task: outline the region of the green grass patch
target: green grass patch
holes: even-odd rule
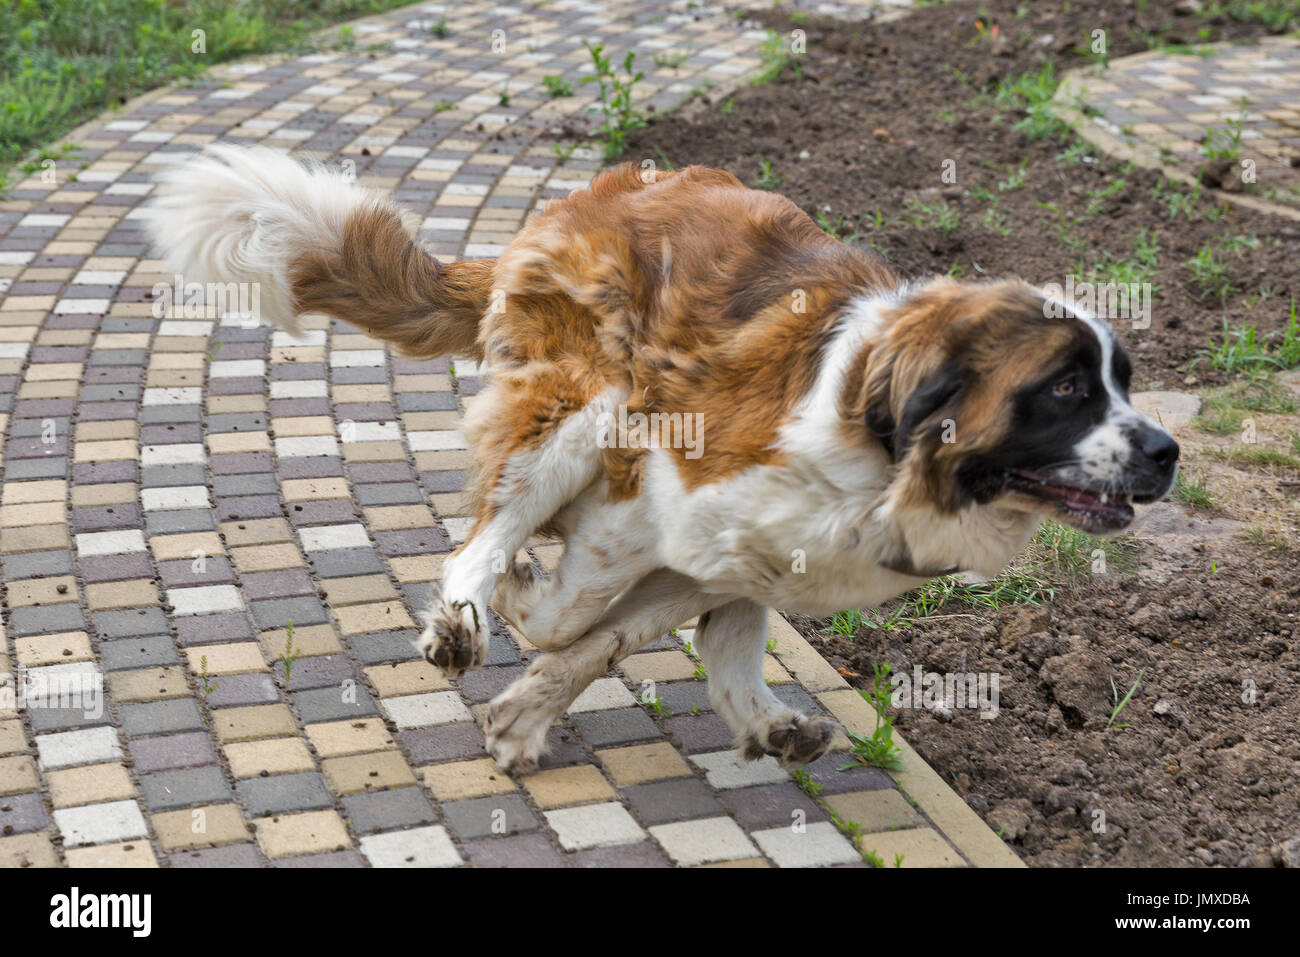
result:
[[[1180,470],[1176,479],[1173,494],[1175,499],[1191,507],[1208,510],[1215,508],[1216,502],[1206,484],[1203,476],[1192,476]]]
[[[1298,404],[1291,392],[1276,381],[1271,374],[1264,372],[1249,375],[1209,392],[1204,397],[1202,411],[1194,423],[1201,430],[1212,434],[1226,435],[1240,432],[1245,418],[1253,413],[1274,414],[1289,414],[1297,411]]]
[[[100,112],[158,86],[197,77],[212,65],[250,54],[313,49],[311,33],[333,23],[406,5],[409,0],[78,0],[13,0],[0,4],[0,169],[10,166]]]
[[[1231,329],[1225,318],[1222,342],[1216,344],[1212,338],[1208,348],[1199,350],[1190,367],[1208,360],[1212,367],[1228,373],[1253,372],[1270,369],[1289,369],[1300,366],[1300,316],[1297,312],[1296,300],[1291,299],[1288,324],[1281,331],[1261,334],[1253,324]]]

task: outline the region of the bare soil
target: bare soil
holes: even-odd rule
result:
[[[896,672],[990,672],[1000,675],[1000,715],[985,721],[973,710],[899,709],[897,722],[909,741],[1032,866],[1300,866],[1300,545],[1296,473],[1234,464],[1213,453],[1232,440],[1179,428],[1186,467],[1204,478],[1219,502],[1208,510],[1167,503],[1154,507],[1134,546],[1137,568],[1084,575],[1044,604],[981,610],[954,603],[896,630],[861,628],[850,638],[826,630],[829,622],[790,618],[856,686],[865,687],[874,662],[889,662]],[[850,23],[771,12],[755,15],[778,33],[806,30],[809,51],[771,83],[696,102],[651,122],[633,141],[626,158],[723,167],[753,185],[767,161],[780,193],[883,253],[903,275],[1020,276],[1036,283],[1062,283],[1075,266],[1131,259],[1142,240],[1154,237],[1156,293],[1150,329],[1116,326],[1135,360],[1135,390],[1206,389],[1230,378],[1193,359],[1224,327],[1253,322],[1263,333],[1285,325],[1292,296],[1300,298],[1300,223],[1231,207],[1207,191],[1173,216],[1159,173],[1131,168],[1055,136],[1034,139],[1016,127],[1026,112],[994,96],[999,80],[1053,65],[1058,74],[1089,62],[1079,49],[1095,28],[1106,29],[1112,57],[1147,50],[1149,42],[1190,43],[1257,37],[1260,25],[1179,12],[1189,4],[1153,0],[1141,10],[1107,0],[1072,0],[1071,4],[987,0],[922,8],[890,23]],[[1189,264],[1208,244],[1226,265],[1232,288],[1210,294]],[[1261,440],[1284,448],[1297,416],[1260,417]],[[943,229],[917,205],[950,209],[956,224]],[[1242,535],[1251,526],[1268,526],[1273,546],[1261,546]],[[1138,682],[1130,703],[1111,721],[1114,702]],[[943,161],[955,160],[956,183],[942,182]]]

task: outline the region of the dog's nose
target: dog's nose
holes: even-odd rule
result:
[[[1139,447],[1142,454],[1153,462],[1161,472],[1167,472],[1171,470],[1178,460],[1180,452],[1179,446],[1170,434],[1161,429],[1147,429],[1141,437]]]

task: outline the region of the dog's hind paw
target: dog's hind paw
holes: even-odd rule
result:
[[[551,722],[550,716],[536,708],[530,701],[526,689],[521,694],[517,686],[512,686],[491,702],[485,727],[487,750],[503,772],[521,774],[536,770],[546,749],[546,738]]]
[[[457,677],[467,669],[483,665],[488,657],[490,632],[486,611],[479,611],[471,601],[449,601],[436,593],[431,607],[425,618],[425,627],[415,646],[428,660],[441,669],[450,677]]]
[[[774,722],[762,731],[751,733],[745,736],[742,746],[743,757],[748,760],[756,760],[767,753],[776,757],[783,768],[794,768],[813,762],[827,752],[840,728],[837,722],[827,717],[794,714]]]

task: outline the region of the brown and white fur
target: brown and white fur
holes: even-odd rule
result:
[[[787,199],[747,189],[729,173],[698,167],[646,175],[627,165],[607,172],[529,221],[498,259],[438,265],[412,241],[396,206],[322,168],[301,165],[271,150],[220,147],[167,173],[149,218],[157,246],[186,280],[260,282],[267,319],[290,328],[301,313],[326,313],[361,327],[412,356],[462,355],[481,359],[489,382],[470,410],[467,428],[476,461],[473,531],[448,560],[418,648],[453,677],[487,658],[490,606],[546,653],[490,705],[489,750],[506,770],[535,766],[548,729],[589,682],[668,630],[699,615],[694,641],[708,672],[710,699],[749,758],[772,753],[788,766],[814,760],[832,741],[833,722],[800,714],[777,699],[761,677],[769,607],[815,615],[878,604],[938,574],[959,569],[994,575],[1024,547],[1045,514],[1099,533],[1122,528],[1133,516],[1127,500],[1155,501],[1171,487],[1178,447],[1127,402],[1127,360],[1106,325],[1075,309],[1053,319],[1041,292],[1016,280],[964,285],[944,278],[904,284],[878,257],[829,237]],[[695,414],[703,425],[701,454],[632,436],[602,442],[623,405],[627,412]],[[543,578],[512,558],[539,529],[560,535],[566,546],[555,573]]]

